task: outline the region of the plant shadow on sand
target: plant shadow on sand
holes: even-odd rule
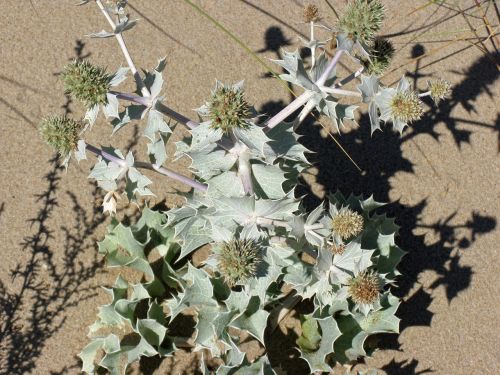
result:
[[[57,213],[61,194],[60,183],[65,168],[59,164],[59,157],[55,156],[48,161],[48,171],[44,177],[47,185],[44,191],[34,196],[39,210],[29,221],[28,233],[18,247],[23,257],[28,253],[27,259],[19,263],[10,271],[10,280],[0,280],[0,309],[3,314],[0,329],[0,375],[26,374],[34,370],[48,340],[58,332],[65,324],[67,310],[83,303],[96,294],[95,288],[85,283],[96,276],[102,266],[98,260],[94,232],[104,218],[98,207],[89,212],[80,205],[77,196],[70,191],[65,191],[72,205],[65,211],[73,213],[72,219],[59,228],[54,228],[52,220]],[[75,46],[75,59],[87,58],[89,54],[83,54],[84,44],[78,40]],[[75,364],[53,373],[61,374],[77,370],[79,365],[75,357]],[[71,100],[67,95],[65,103],[62,107],[66,115],[71,113]],[[63,242],[56,247],[54,232],[63,232]],[[14,287],[8,287],[9,283],[13,283]]]
[[[417,135],[425,133],[439,140],[440,135],[435,128],[443,122],[459,149],[463,143],[470,143],[470,137],[476,127],[487,128],[500,136],[500,114],[494,124],[454,117],[452,112],[459,104],[470,113],[475,111],[474,102],[481,94],[492,96],[490,90],[499,78],[498,73],[490,58],[485,55],[472,63],[464,74],[463,80],[452,87],[451,97],[441,102],[437,108],[429,101],[425,101],[428,110],[422,119],[415,123],[401,136],[392,132],[388,124],[383,132],[376,132],[371,136],[368,116],[364,113],[359,120],[359,129],[341,135],[340,140],[351,157],[367,169],[362,173],[357,171],[340,149],[333,144],[331,138],[322,136],[320,127],[311,118],[299,127],[298,132],[303,135],[301,142],[313,152],[309,159],[317,169],[316,183],[323,187],[326,195],[338,190],[347,195],[351,193],[367,197],[373,194],[377,201],[388,202],[391,189],[390,179],[399,172],[414,173],[412,161],[403,157],[401,147],[406,142],[412,142]],[[398,279],[398,285],[392,292],[403,300],[397,314],[401,318],[400,331],[417,326],[430,326],[434,314],[428,309],[433,300],[433,291],[439,287],[445,288],[448,304],[470,285],[474,272],[470,267],[461,265],[461,252],[469,248],[478,237],[494,230],[496,226],[496,218],[471,212],[468,220],[460,224],[451,223],[457,212],[429,224],[424,223],[423,213],[428,203],[425,199],[414,205],[405,205],[400,202],[392,203],[379,210],[396,218],[396,223],[401,226],[397,241],[399,246],[408,252],[398,267],[402,275]],[[306,363],[299,358],[297,351],[293,349],[297,336],[291,329],[285,334],[278,329],[269,339],[270,345],[269,355],[272,365],[280,368],[287,374],[304,374],[308,372]],[[380,369],[390,375],[409,375],[433,372],[432,368],[416,371],[419,361],[408,353],[408,359],[398,363],[395,358]],[[297,196],[304,196],[303,202],[310,211],[322,202],[304,181],[297,189]],[[381,335],[376,338],[379,348],[402,351],[397,335]],[[433,284],[426,288],[418,282],[419,276],[426,271],[434,271],[437,276]],[[262,104],[261,111],[270,114],[277,113],[284,106],[276,101]],[[426,244],[423,236],[413,234],[418,228],[434,234],[438,239],[431,245]],[[418,63],[414,71],[406,76],[413,78],[415,86],[422,77]],[[418,44],[413,47],[412,57],[425,53],[425,48]],[[464,130],[463,124],[471,125]]]

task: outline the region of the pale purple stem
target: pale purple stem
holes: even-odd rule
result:
[[[137,162],[133,165],[139,168],[141,168],[152,170],[183,183],[195,189],[202,191],[207,191],[208,187],[207,185],[194,180],[173,171],[164,167],[159,166],[154,164],[151,164],[143,162]]]
[[[152,170],[183,183],[195,189],[202,191],[206,191],[208,188],[208,186],[199,182],[182,175],[166,168],[152,164],[138,161],[134,163],[134,167]],[[86,144],[86,149],[91,152],[102,157],[107,160],[112,162],[122,167],[127,167],[126,161],[118,157],[96,147],[90,144]]]
[[[355,72],[351,74],[350,75],[334,85],[334,88],[339,88],[345,85],[354,79],[361,75],[364,70],[364,67],[362,67]]]
[[[126,165],[126,161],[105,151],[98,148],[92,145],[88,144],[86,144],[86,149],[91,152],[102,157],[107,160],[112,162],[120,166],[121,167],[125,167]]]
[[[264,130],[272,129],[293,113],[299,108],[307,102],[312,96],[313,92],[309,91],[305,91],[293,101],[277,114],[270,119],[268,121],[265,127],[268,128]]]
[[[320,77],[316,82],[316,85],[321,86],[323,86],[326,81],[333,70],[337,64],[341,56],[342,56],[343,50],[338,50],[323,73]]]
[[[286,107],[277,114],[267,121],[266,126],[266,131],[273,128],[303,105],[313,96],[314,92],[310,91],[305,91],[293,101]],[[314,83],[318,86],[323,86],[330,74],[337,64],[344,50],[339,50],[334,56],[325,70],[318,80]]]

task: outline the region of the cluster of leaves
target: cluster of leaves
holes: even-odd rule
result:
[[[312,301],[314,308],[311,314],[301,315],[302,334],[297,341],[297,348],[310,367],[311,371],[330,371],[334,362],[347,363],[369,354],[373,349],[364,345],[367,336],[382,332],[397,332],[399,320],[394,314],[400,302],[387,290],[397,275],[396,266],[404,253],[395,243],[397,228],[393,220],[373,212],[382,205],[370,198],[366,200],[353,196],[346,199],[339,193],[328,198],[328,210],[323,204],[307,215],[296,199],[284,198],[279,200],[257,199],[249,197],[213,197],[215,203],[202,219],[181,208],[172,217],[172,210],[162,214],[145,207],[137,223],[128,227],[114,220],[99,248],[109,267],[129,267],[141,273],[143,282],[132,284],[120,277],[109,291],[112,301],[99,309],[98,320],[89,328],[93,339],[80,354],[86,372],[93,373],[98,352],[102,352],[98,364],[113,373],[122,373],[128,364],[142,356],[173,355],[179,343],[191,342],[193,351],[205,350],[222,361],[216,374],[228,374],[238,370],[269,374],[274,373],[266,356],[250,364],[238,347],[241,331],[248,333],[265,346],[264,334],[271,311],[285,299],[284,285],[291,286],[299,297]],[[195,220],[204,220],[206,231],[211,233],[210,247],[213,253],[198,268],[188,259],[186,249],[193,246],[190,239],[184,239],[178,232]],[[333,220],[347,210],[360,216],[363,224],[356,234],[344,239],[332,229]],[[188,316],[195,317],[195,331],[190,339],[173,335],[171,327]],[[228,251],[245,251],[253,255],[246,264],[220,256],[223,246],[232,246]],[[228,227],[222,226],[220,220],[229,213]],[[247,267],[247,273],[233,273],[239,267]],[[276,220],[285,220],[289,225],[280,227]],[[373,283],[362,283],[367,274]],[[252,223],[247,222],[251,216],[258,218]]]
[[[311,313],[300,316],[302,331],[296,346],[312,372],[330,371],[334,363],[348,363],[370,354],[374,350],[364,345],[368,336],[383,332],[398,332],[399,319],[394,316],[400,301],[389,293],[398,273],[396,268],[404,252],[394,243],[398,229],[393,220],[375,212],[382,205],[370,198],[334,194],[312,212],[308,213],[294,193],[300,173],[310,166],[306,157],[308,151],[300,142],[295,130],[305,116],[314,109],[330,118],[337,129],[347,120],[353,120],[357,106],[341,103],[343,95],[359,96],[368,106],[372,131],[380,128],[380,121],[390,121],[399,132],[422,114],[419,97],[403,76],[396,88],[383,87],[378,76],[388,65],[393,52],[392,46],[375,37],[383,21],[383,7],[378,0],[355,0],[349,3],[334,32],[337,50],[372,74],[362,76],[356,92],[342,89],[356,74],[339,79],[332,63],[324,49],[329,40],[316,40],[313,36],[303,44],[311,50],[311,62],[303,60],[298,52],[283,52],[283,60],[275,61],[287,71],[281,78],[304,89],[302,113],[292,122],[278,121],[272,127],[246,102],[242,81],[231,86],[218,82],[206,103],[197,110],[203,122],[193,123],[164,105],[162,72],[167,64],[161,59],[154,70],[134,74],[138,90],[132,94],[113,91],[126,77],[129,68],[120,68],[114,75],[81,60],[68,65],[63,76],[67,91],[86,105],[87,113],[83,122],[53,116],[42,124],[41,135],[68,160],[73,152],[78,160],[86,159],[87,149],[99,155],[90,175],[106,192],[104,208],[112,214],[122,191],[131,202],[138,196],[152,195],[151,180],[138,170],[146,164],[137,161],[131,150],[126,153],[112,147],[97,148],[85,143],[83,136],[95,121],[101,109],[111,124],[113,134],[134,121],[145,121],[143,135],[148,139],[147,152],[153,170],[160,170],[167,160],[166,146],[171,130],[165,115],[190,126],[190,137],[176,143],[175,158],[189,157],[194,186],[203,186],[188,193],[183,206],[160,212],[144,207],[141,218],[130,227],[114,220],[99,248],[109,267],[130,268],[140,273],[140,282],[119,277],[110,290],[111,303],[100,307],[97,320],[90,328],[91,341],[80,354],[85,372],[92,373],[102,367],[114,374],[123,373],[129,364],[144,356],[171,356],[182,346],[218,359],[216,370],[209,370],[204,362],[200,369],[206,374],[275,374],[266,354],[251,362],[239,346],[242,333],[250,335],[265,347],[265,330],[271,330],[270,317],[291,297],[306,301],[313,307]],[[102,8],[119,19],[113,31],[90,34],[96,38],[118,37],[135,25],[124,12],[126,1],[122,0]],[[180,337],[173,328],[190,317],[196,323],[191,337]],[[445,81],[430,83],[429,94],[436,100],[443,99],[449,87]],[[303,15],[313,28],[319,16],[317,7],[309,7]],[[202,248],[208,248],[209,254],[201,263],[194,264],[192,254]]]

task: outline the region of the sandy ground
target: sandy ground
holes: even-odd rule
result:
[[[403,298],[401,334],[381,338],[382,349],[366,362],[388,374],[500,374],[497,346],[499,342],[498,214],[500,207],[499,170],[499,104],[498,55],[490,41],[484,43],[491,53],[484,55],[467,22],[483,37],[487,31],[473,1],[462,0],[455,2],[467,13],[467,19],[445,5],[439,6],[422,1],[386,1],[388,17],[383,33],[391,38],[398,50],[392,72],[382,80],[389,85],[406,73],[420,89],[425,89],[427,78],[442,76],[454,84],[452,98],[438,107],[430,105],[428,114],[400,137],[388,130],[370,137],[365,115],[338,139],[364,172],[360,173],[339,149],[312,122],[301,127],[304,143],[314,151],[316,166],[304,178],[311,206],[329,190],[373,194],[376,199],[392,202],[387,208],[402,227],[399,244],[409,252],[401,266],[400,288],[395,293]],[[1,0],[0,5],[0,236],[0,328],[0,374],[79,374],[77,354],[86,343],[86,327],[93,322],[98,306],[107,300],[99,285],[111,285],[117,274],[106,271],[96,253],[95,241],[102,238],[107,221],[97,210],[102,194],[86,179],[90,163],[72,164],[66,173],[53,164],[51,151],[38,137],[37,124],[44,115],[67,111],[80,116],[83,108],[65,97],[57,74],[67,62],[76,57],[85,57],[112,70],[125,63],[114,39],[90,40],[84,36],[108,26],[94,5],[76,8],[73,1],[23,0]],[[273,113],[290,100],[289,94],[242,50],[181,0],[131,0],[131,12],[142,20],[125,38],[138,67],[153,67],[159,57],[167,56],[168,65],[165,74],[168,104],[187,116],[204,101],[216,78],[229,83],[245,78],[248,98],[261,110]],[[295,49],[298,34],[307,32],[298,0],[202,0],[196,2],[235,33],[263,58],[279,58],[279,47]],[[273,337],[270,353],[273,364],[289,374],[307,374],[304,366],[293,350],[282,351],[282,344],[296,340],[295,317],[289,317]],[[135,373],[191,374],[197,360],[183,352],[173,360],[157,361],[135,368]],[[111,139],[109,125],[102,120],[93,128],[90,139],[95,143],[125,147],[135,144],[134,126]],[[154,178],[159,199],[171,204],[178,201],[173,191],[182,187],[170,181]],[[498,32],[498,12],[490,1],[486,16]],[[332,24],[336,18],[320,0],[325,22]],[[174,141],[184,135],[180,126],[174,134]],[[345,1],[329,0],[340,9]],[[185,163],[175,167],[184,171]]]

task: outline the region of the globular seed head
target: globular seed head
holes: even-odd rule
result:
[[[45,142],[56,150],[60,155],[65,156],[69,155],[71,151],[75,150],[81,133],[85,126],[82,122],[74,120],[65,116],[52,116],[43,120],[39,126],[40,133]]]
[[[66,92],[78,100],[82,101],[89,108],[95,105],[107,103],[107,97],[106,95],[110,87],[110,82],[113,76],[106,73],[105,69],[93,65],[87,61],[83,60],[76,60],[65,67],[64,71],[61,76],[64,83]]]
[[[212,121],[211,126],[213,128],[220,129],[226,133],[235,128],[244,128],[248,126],[248,122],[247,119],[250,114],[250,106],[245,99],[243,90],[231,87],[224,86],[220,86],[213,93],[208,103],[209,116]]]
[[[396,119],[407,123],[415,121],[421,118],[423,111],[422,103],[418,96],[415,92],[409,90],[407,91],[400,91],[395,94],[392,99],[390,103],[391,110],[392,112],[392,116]]]
[[[384,7],[379,0],[354,0],[349,2],[345,11],[339,22],[339,28],[341,32],[346,34],[355,39],[367,44],[374,38],[376,33],[380,30],[384,16]]]
[[[376,38],[370,50],[371,55],[369,60],[364,61],[364,65],[368,73],[371,74],[380,75],[386,71],[394,54],[395,50],[392,44],[389,40],[381,38]]]
[[[304,21],[308,23],[311,22],[315,22],[319,20],[319,10],[317,6],[312,4],[306,4],[303,10],[303,13]]]
[[[243,282],[248,279],[256,275],[258,265],[261,261],[261,252],[259,247],[253,240],[230,240],[232,241],[220,243],[216,253],[216,257],[219,271],[223,276],[227,284],[232,286],[239,282]]]
[[[364,222],[363,217],[358,213],[351,210],[347,208],[343,208],[332,218],[331,225],[333,232],[340,237],[345,240],[358,235],[363,230],[363,226]]]
[[[430,91],[430,95],[436,104],[438,104],[440,100],[444,99],[449,96],[451,90],[451,84],[447,81],[443,79],[436,79],[438,80],[433,80],[428,82],[428,90]]]
[[[366,304],[371,304],[377,301],[379,296],[379,292],[381,287],[379,279],[375,273],[369,272],[362,272],[355,277],[351,278],[348,284],[348,293],[355,303]]]

